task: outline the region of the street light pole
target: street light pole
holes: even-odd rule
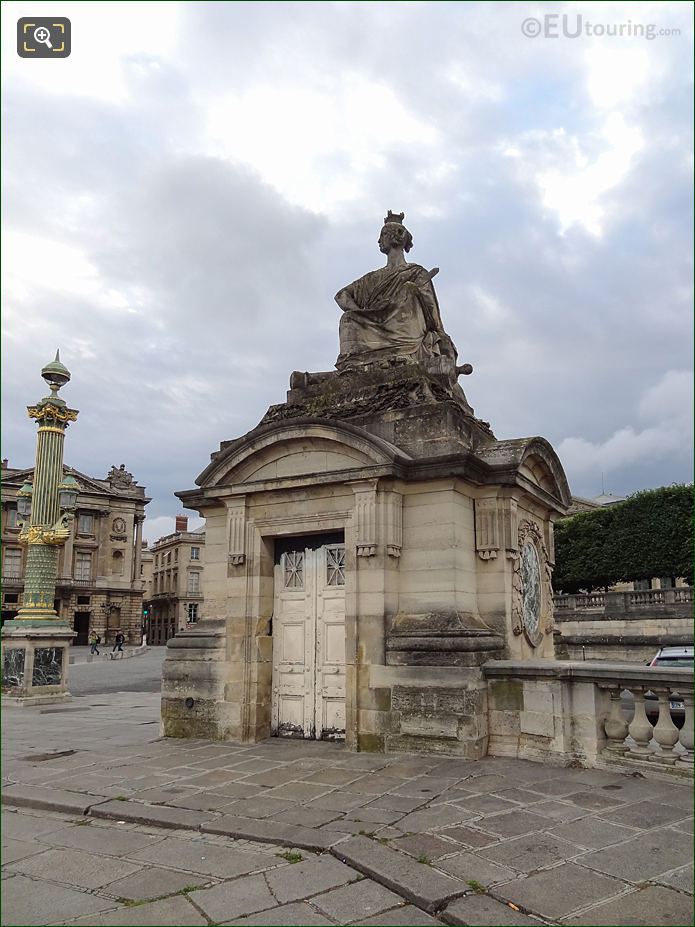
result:
[[[53,701],[67,697],[67,648],[75,634],[55,611],[54,605],[59,549],[66,541],[74,514],[79,486],[73,476],[63,476],[63,450],[66,427],[77,419],[78,411],[69,408],[57,393],[72,377],[56,352],[56,359],[45,366],[41,373],[51,389],[51,395],[28,407],[28,416],[39,423],[33,485],[26,482],[18,494],[18,514],[25,520],[18,540],[27,547],[23,602],[15,619],[5,623],[2,630],[3,670],[3,694],[24,701]]]

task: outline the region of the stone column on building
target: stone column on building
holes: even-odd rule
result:
[[[141,566],[142,544],[142,527],[144,520],[144,515],[135,514],[135,546],[133,562],[133,574],[132,578],[135,583],[141,581]]]

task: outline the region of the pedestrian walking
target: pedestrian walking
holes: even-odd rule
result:
[[[125,642],[125,638],[122,632],[119,629],[116,634],[114,645],[111,653],[116,652],[116,651],[121,652],[123,651],[123,643]]]
[[[99,655],[98,645],[101,643],[101,638],[94,629],[92,630],[89,636],[89,641],[92,655]]]

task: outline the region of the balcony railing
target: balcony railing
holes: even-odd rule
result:
[[[557,612],[578,611],[594,611],[617,612],[657,607],[680,606],[689,606],[693,601],[693,587],[686,586],[667,589],[620,592],[613,591],[572,594],[558,594],[553,597],[554,606]]]
[[[2,575],[2,583],[3,587],[7,586],[16,587],[23,586],[24,580],[21,575]]]

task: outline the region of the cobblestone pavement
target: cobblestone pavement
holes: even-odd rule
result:
[[[494,757],[475,763],[440,756],[352,754],[337,744],[274,740],[251,746],[158,739],[158,696],[146,692],[79,698],[64,706],[4,709],[2,848],[2,923],[8,925],[53,924],[116,925],[260,924],[275,925],[354,924],[373,925],[468,924],[684,925],[692,923],[692,790],[690,785],[596,770],[566,769]]]

